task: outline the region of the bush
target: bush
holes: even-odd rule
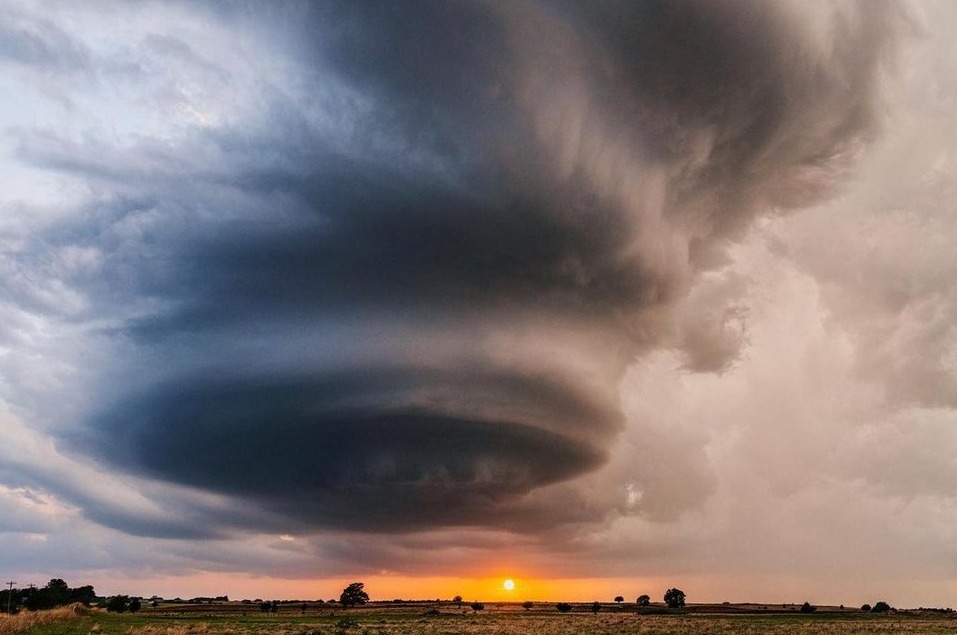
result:
[[[866,612],[870,612],[872,609],[871,605],[864,603],[861,607],[861,611]]]
[[[799,612],[806,613],[811,613],[815,611],[816,607],[812,606],[809,602],[805,601],[801,607]]]
[[[883,601],[879,601],[875,603],[872,609],[872,612],[887,612],[893,609],[888,603]]]
[[[531,610],[534,606],[533,602],[529,601],[525,601],[522,605],[523,609],[527,611]]]
[[[594,601],[591,606],[591,611],[594,613],[600,612],[601,606],[600,602],[596,601]]]
[[[638,597],[636,601],[639,606],[645,607],[650,605],[650,596],[643,594]]]
[[[560,612],[565,613],[570,612],[572,608],[571,604],[565,602],[561,602],[556,605],[556,609]]]
[[[475,611],[481,611],[485,608],[483,603],[479,602],[474,602],[471,604],[471,608]]]

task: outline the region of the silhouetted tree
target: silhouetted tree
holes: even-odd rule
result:
[[[129,606],[129,612],[134,613],[141,609],[141,601],[139,597],[134,597],[130,599]]]
[[[54,606],[69,604],[71,589],[64,580],[56,578],[49,581],[42,591],[47,593]]]
[[[22,593],[20,589],[16,588],[5,588],[0,591],[0,611],[7,612],[9,607],[9,613],[14,614],[18,613],[22,602]]]
[[[23,602],[26,607],[31,610],[44,610],[67,604],[71,601],[71,590],[65,581],[58,578],[50,580],[42,589],[30,588],[28,593],[24,593]]]
[[[799,612],[806,613],[811,613],[815,611],[816,607],[812,606],[809,602],[805,601],[801,607]]]
[[[877,601],[874,605],[871,612],[888,612],[893,608],[886,602],[882,601]]]
[[[619,596],[621,595],[614,597],[614,601],[619,604],[623,602],[624,600],[623,596]]]
[[[534,605],[532,601],[527,601],[523,602],[522,606],[524,610],[528,611],[532,609]]]
[[[69,596],[69,602],[79,602],[85,605],[88,605],[95,601],[96,595],[93,586],[89,585],[85,585],[76,588],[70,589]]]
[[[685,594],[682,590],[675,588],[670,588],[665,593],[663,599],[668,607],[674,609],[685,606]]]
[[[639,606],[649,606],[650,602],[650,596],[643,594],[638,597],[636,601]]]
[[[601,608],[601,603],[597,601],[594,601],[591,606],[591,610],[594,614],[595,613],[599,612]]]
[[[870,612],[872,609],[871,605],[866,603],[861,606],[861,611],[866,612]]]
[[[364,590],[364,584],[360,582],[353,582],[346,587],[342,592],[339,601],[346,609],[351,606],[364,604],[369,601],[369,596]]]
[[[262,601],[259,606],[261,611],[261,612],[266,613],[270,611],[271,609],[271,603],[268,601]]]
[[[463,599],[461,595],[457,595],[453,598],[453,602],[458,606],[461,606]]]
[[[556,609],[560,612],[565,613],[571,611],[572,607],[571,604],[565,602],[561,602],[556,605]]]
[[[126,595],[116,595],[108,598],[106,604],[107,611],[121,613],[125,612],[129,609],[130,603],[130,598]]]

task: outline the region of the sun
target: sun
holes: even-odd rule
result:
[[[503,583],[503,587],[506,591],[510,591],[514,590],[515,586],[515,584],[514,580],[510,579],[505,579]]]

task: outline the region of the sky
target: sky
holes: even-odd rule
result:
[[[57,577],[107,593],[332,599],[349,581],[362,580],[373,597],[608,600],[681,587],[690,600],[957,606],[957,161],[957,4],[943,1],[573,1],[73,2],[11,0],[0,6],[0,576],[23,585]]]

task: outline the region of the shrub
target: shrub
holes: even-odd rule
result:
[[[888,603],[883,601],[879,601],[875,603],[872,609],[872,612],[887,612],[893,609]]]
[[[475,611],[481,611],[485,608],[483,603],[479,602],[474,602],[471,604],[471,608]]]
[[[806,613],[811,613],[815,611],[816,607],[812,606],[809,602],[805,601],[801,607],[799,612]]]
[[[534,606],[533,602],[529,601],[525,601],[522,605],[523,609],[527,611],[531,610]]]
[[[565,613],[570,612],[572,608],[571,604],[565,602],[561,602],[556,605],[556,609],[560,612]]]
[[[861,611],[866,612],[870,612],[872,609],[871,605],[864,603],[861,607]]]
[[[643,594],[638,597],[636,601],[639,606],[645,607],[650,605],[650,596]]]

